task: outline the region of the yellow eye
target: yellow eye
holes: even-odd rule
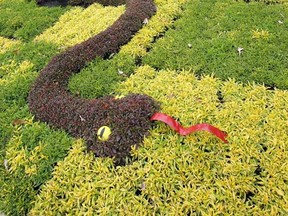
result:
[[[111,129],[107,126],[103,126],[99,128],[97,133],[98,139],[102,141],[106,141],[108,140],[111,133]]]

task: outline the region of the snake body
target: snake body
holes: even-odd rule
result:
[[[64,130],[74,137],[82,138],[86,141],[89,150],[93,151],[97,157],[115,157],[115,162],[121,164],[129,154],[132,145],[138,145],[141,143],[151,127],[150,117],[159,109],[159,104],[149,96],[138,94],[132,94],[120,99],[116,99],[111,96],[105,96],[101,98],[93,99],[86,99],[75,96],[70,93],[68,89],[69,78],[74,74],[80,71],[89,62],[98,57],[104,58],[114,53],[117,53],[122,45],[126,44],[142,26],[145,19],[149,19],[156,12],[156,8],[152,0],[128,0],[126,3],[126,10],[118,19],[115,23],[104,31],[87,40],[80,44],[76,45],[53,57],[40,73],[33,85],[28,96],[29,109],[36,119],[47,123],[55,128]],[[113,130],[109,140],[104,142],[97,139],[97,129],[106,124]],[[38,0],[42,5],[46,0]],[[105,3],[115,5],[115,2]]]

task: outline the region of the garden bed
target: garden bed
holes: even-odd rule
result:
[[[0,144],[0,211],[8,215],[55,215],[59,214],[84,215],[225,215],[284,215],[288,213],[288,150],[287,141],[288,111],[287,107],[288,95],[287,89],[288,85],[287,27],[288,5],[286,1],[243,1],[219,0],[204,2],[197,0],[184,1],[172,0],[156,0],[157,11],[119,52],[94,60],[86,65],[81,71],[70,78],[67,89],[73,96],[88,100],[106,97],[119,99],[131,94],[145,94],[160,104],[159,111],[172,116],[185,126],[201,123],[209,123],[228,133],[228,144],[206,132],[198,132],[182,137],[160,122],[154,122],[148,133],[139,144],[139,148],[133,147],[123,166],[117,166],[112,158],[100,157],[87,150],[87,140],[78,138],[35,117],[28,104],[28,95],[38,76],[53,57],[88,39],[106,29],[125,12],[125,6],[102,6],[96,3],[84,8],[78,6],[56,7],[38,7],[34,1],[18,0],[0,0]],[[123,130],[123,137],[128,137]]]

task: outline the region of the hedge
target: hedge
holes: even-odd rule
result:
[[[1,160],[0,173],[0,207],[1,211],[9,215],[26,215],[29,210],[34,204],[35,195],[40,193],[43,183],[49,179],[54,166],[66,156],[68,150],[72,144],[71,136],[69,139],[63,137],[64,133],[49,127],[45,124],[37,122],[29,111],[26,99],[29,92],[29,87],[37,75],[37,71],[39,71],[55,53],[59,52],[59,47],[47,42],[33,40],[33,41],[9,48],[3,55],[0,55],[1,63],[6,79],[5,87],[1,85],[0,92],[1,97],[5,98],[0,104],[1,109],[0,116],[0,125],[1,143],[5,144],[1,146],[0,155]],[[162,34],[162,29],[165,29],[165,25],[170,26],[174,23],[171,22],[174,16],[168,13],[174,12],[180,13],[180,4],[174,0],[165,1],[161,0],[157,2],[157,14],[136,34],[137,38],[147,38],[139,43],[144,50],[146,46],[151,46],[154,40],[153,37]],[[117,67],[114,71],[118,76],[117,71],[118,65],[122,69],[135,67],[134,57],[127,53],[125,54],[116,54],[112,60],[108,61],[101,61],[107,65],[113,61],[112,68]],[[94,72],[98,70],[107,70],[107,67],[100,67],[98,58],[94,63],[85,67]],[[33,155],[44,155],[47,157],[40,160],[30,160]],[[130,41],[126,46],[128,51],[133,51],[132,47],[135,47],[135,41],[129,50]],[[9,167],[14,166],[13,170],[7,170],[4,165],[5,163]],[[15,140],[20,140],[20,145],[14,146]],[[22,66],[28,66],[33,64],[33,67],[28,67],[24,71]],[[22,76],[17,77],[20,66]],[[10,80],[10,75],[15,74],[14,79]],[[154,30],[153,25],[157,26],[157,31]],[[19,159],[18,154],[25,158]],[[29,158],[29,163],[23,159]],[[67,42],[72,38],[66,38]],[[108,89],[105,94],[110,93]],[[94,93],[90,92],[90,97]],[[100,82],[101,86],[105,84]],[[36,146],[42,146],[40,149]],[[79,75],[83,74],[82,70]]]
[[[65,6],[69,5],[76,6],[81,6],[85,7],[89,6],[94,3],[99,3],[105,6],[116,6],[121,4],[125,4],[125,1],[123,0],[58,0],[58,1],[56,0],[56,4],[55,2],[54,4]],[[49,0],[36,0],[37,4],[44,6],[50,5],[53,1]]]
[[[279,90],[271,91],[262,86],[252,84],[244,85],[232,79],[224,82],[212,76],[204,76],[200,79],[189,71],[173,71],[165,70],[157,71],[149,66],[142,66],[119,89],[118,94],[128,94],[132,92],[144,93],[150,95],[162,104],[162,111],[178,118],[181,123],[186,126],[197,123],[208,122],[228,132],[228,139],[229,143],[225,144],[218,139],[205,132],[198,132],[185,137],[179,136],[163,123],[157,123],[151,132],[150,136],[145,138],[141,148],[133,149],[131,163],[126,166],[114,167],[112,159],[96,158],[90,153],[86,154],[84,141],[79,140],[75,141],[67,157],[55,167],[52,177],[42,189],[41,193],[37,197],[34,208],[30,211],[30,215],[52,215],[56,214],[87,215],[220,215],[283,215],[287,213],[288,170],[287,165],[288,155],[286,141],[288,137],[286,130],[288,118],[286,104],[288,97],[288,92]]]
[[[68,48],[84,41],[96,35],[107,28],[114,23],[125,10],[124,6],[114,7],[109,6],[105,7],[98,4],[94,4],[89,7],[85,9],[80,7],[76,7],[61,16],[54,26],[45,30],[42,34],[38,35],[34,40],[35,42],[40,41],[44,41],[50,43],[56,44],[59,48],[59,49],[64,50]],[[101,18],[101,22],[97,21]],[[81,32],[81,34],[78,33]]]
[[[3,37],[0,37],[0,47],[1,49],[0,54],[2,54],[9,50],[10,49],[21,43],[20,41],[8,39]]]
[[[173,116],[185,125],[202,122],[208,122],[226,130],[229,134],[230,144],[226,145],[205,132],[199,132],[184,138],[177,135],[166,126],[160,123],[153,127],[149,136],[144,139],[141,149],[132,149],[132,157],[129,162],[133,162],[124,167],[115,167],[112,159],[97,158],[91,153],[86,152],[85,141],[71,139],[63,132],[50,128],[45,124],[34,121],[25,100],[28,93],[28,88],[36,76],[36,72],[50,56],[46,53],[49,46],[45,45],[40,48],[34,43],[20,44],[21,56],[13,55],[14,47],[10,47],[4,54],[16,62],[2,61],[4,55],[0,55],[1,65],[5,83],[0,89],[0,94],[5,100],[1,101],[0,124],[1,141],[9,147],[0,152],[1,163],[0,170],[0,209],[8,214],[25,215],[33,208],[29,214],[34,215],[54,213],[87,214],[131,214],[186,214],[232,214],[243,213],[257,215],[285,215],[287,211],[287,200],[286,137],[285,129],[287,118],[286,104],[288,92],[277,90],[268,92],[265,87],[253,84],[243,85],[233,80],[223,82],[211,76],[196,77],[189,71],[172,71],[166,70],[156,71],[148,66],[141,67],[131,78],[114,90],[121,96],[134,92],[149,95],[161,103],[161,110]],[[117,67],[129,74],[137,67],[143,64],[140,57],[144,55],[154,46],[153,42],[164,36],[163,32],[152,34],[154,25],[164,31],[176,28],[168,12],[180,12],[178,1],[167,1],[167,5],[163,2],[157,5],[157,12],[127,45],[123,46],[118,54],[112,60],[99,62],[99,58],[84,69],[97,75],[99,70],[108,69],[117,73]],[[266,31],[255,28],[248,34],[256,40],[265,40]],[[71,145],[74,145],[64,162],[61,162]],[[20,66],[24,76],[16,77]],[[168,16],[160,15],[160,9],[166,10]],[[91,99],[94,93],[87,88],[87,94]],[[28,54],[26,59],[24,53],[23,46]],[[10,74],[16,76],[10,81]],[[165,28],[165,23],[169,23],[169,28]],[[51,173],[55,165],[55,170],[51,178]],[[5,161],[9,169],[4,168]],[[188,60],[184,54],[182,58]]]
[[[180,16],[185,0],[177,1],[179,0],[156,0],[155,3],[157,7],[156,14],[149,19],[148,23],[141,28],[137,34],[135,34],[129,43],[125,45],[123,45],[117,54],[113,55],[113,58],[104,61],[98,58],[89,64],[79,73],[73,75],[69,82],[69,90],[75,95],[91,99],[97,97],[101,97],[105,95],[112,94],[115,92],[118,87],[118,83],[126,79],[129,75],[134,73],[135,69],[142,64],[142,58],[149,53],[149,51],[157,40],[163,36],[167,30],[172,28],[176,19],[180,18]],[[122,71],[124,75],[119,75],[117,71]],[[68,37],[66,41],[70,41]]]
[[[12,39],[22,40],[23,41],[28,42],[47,28],[52,24],[57,21],[58,17],[65,12],[70,9],[70,7],[64,8],[55,7],[53,8],[37,7],[34,1],[20,0],[0,0],[0,36]]]
[[[127,3],[127,8],[125,13],[110,27],[106,30],[82,43],[73,47],[62,53],[54,57],[41,72],[31,90],[28,99],[30,109],[37,119],[50,124],[59,129],[64,129],[72,136],[86,139],[88,147],[98,156],[106,156],[115,157],[116,163],[124,163],[125,159],[129,154],[132,145],[138,145],[151,127],[150,117],[155,113],[158,108],[158,104],[150,97],[143,95],[131,95],[120,99],[116,99],[110,96],[92,100],[81,99],[71,95],[67,90],[68,81],[70,76],[74,73],[78,72],[84,67],[86,63],[98,57],[104,58],[118,51],[121,45],[127,43],[143,24],[143,21],[151,16],[155,13],[155,7],[152,1],[132,1]],[[111,127],[113,132],[109,140],[102,142],[97,139],[96,134],[97,130],[104,125]]]
[[[174,25],[174,29],[167,31],[165,36],[162,40],[158,40],[149,54],[143,58],[143,62],[155,68],[167,68],[177,70],[186,69],[190,69],[199,75],[212,73],[224,80],[232,77],[244,83],[248,81],[273,87],[284,89],[288,89],[288,81],[286,78],[288,74],[288,51],[287,53],[288,46],[286,42],[288,40],[287,27],[287,23],[284,18],[288,16],[288,10],[287,5],[283,4],[268,5],[261,3],[250,2],[249,4],[242,1],[232,1],[228,0],[214,1],[208,1],[190,0],[184,7],[181,19],[177,20]]]

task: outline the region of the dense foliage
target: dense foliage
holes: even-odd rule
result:
[[[253,2],[248,4],[244,2],[236,2],[228,0],[222,1],[203,1],[192,0],[185,6],[186,10],[183,13],[181,19],[175,22],[174,29],[168,32],[163,40],[159,40],[153,47],[152,51],[144,60],[145,63],[157,68],[182,69],[191,69],[197,74],[214,74],[222,79],[227,79],[231,77],[243,82],[249,81],[276,87],[284,89],[288,89],[288,82],[287,78],[288,74],[288,46],[287,22],[288,10],[286,4],[271,5],[267,6],[266,4]]]
[[[26,41],[30,40],[47,28],[53,23],[57,21],[58,17],[66,11],[69,10],[69,7],[65,9],[57,7],[48,9],[49,8],[39,7],[37,6],[34,1],[18,0],[12,0],[10,1],[1,1],[0,16],[0,36],[13,39],[20,39]],[[33,17],[33,19],[30,18]]]
[[[37,7],[34,0],[0,0],[0,28],[6,26],[0,34],[0,211],[8,215],[53,215],[60,214],[83,215],[196,215],[286,215],[288,195],[287,144],[287,91],[275,88],[288,81],[283,73],[287,70],[286,34],[287,0],[258,0],[252,1],[215,0],[207,2],[195,0],[154,0],[158,10],[133,37],[131,41],[105,59],[96,58],[71,78],[65,88],[72,92],[76,98],[86,101],[102,97],[109,105],[119,115],[123,114],[115,108],[123,96],[128,95],[129,104],[135,105],[134,98],[144,93],[161,105],[161,111],[172,116],[185,126],[205,122],[216,126],[228,132],[228,145],[206,132],[198,132],[185,137],[179,136],[164,124],[155,123],[139,148],[133,148],[131,157],[126,159],[126,166],[115,166],[113,159],[97,157],[87,150],[86,140],[75,139],[64,131],[53,128],[42,122],[38,122],[29,110],[27,99],[30,89],[40,72],[57,54],[105,29],[124,12],[125,6],[105,7],[95,4],[86,8],[78,7]],[[16,29],[5,20],[20,20],[25,16],[21,29],[32,33],[19,37]],[[249,77],[237,74],[243,64],[248,71],[259,66],[262,72]],[[197,62],[200,57],[207,62],[205,71]],[[116,132],[128,138],[127,131],[123,129]],[[37,11],[43,10],[43,24],[36,20],[42,20]],[[84,117],[74,116],[82,125]],[[227,76],[222,76],[218,67],[222,67]],[[229,50],[226,45],[227,41],[235,46]],[[170,50],[177,43],[175,54]],[[88,20],[82,26],[77,24],[84,20]],[[98,103],[97,111],[104,108]],[[1,34],[10,31],[12,36]],[[167,58],[164,63],[157,60]],[[268,60],[271,68],[266,69]],[[32,23],[35,18],[35,25],[23,24]],[[60,3],[66,6],[66,0]],[[128,110],[132,107],[121,107]],[[15,8],[16,13],[10,13]],[[226,62],[227,68],[222,66]]]
[[[205,122],[212,123],[228,132],[228,139],[229,143],[225,144],[206,132],[201,132],[185,137],[181,137],[173,132],[166,125],[158,123],[149,136],[144,140],[143,147],[133,150],[132,164],[122,167],[114,167],[112,160],[95,159],[91,154],[86,155],[83,141],[78,140],[73,143],[73,147],[63,162],[59,163],[53,174],[53,178],[43,187],[43,191],[37,198],[35,206],[31,211],[31,215],[40,215],[46,213],[53,215],[58,212],[62,214],[69,213],[75,215],[96,215],[136,215],[224,215],[285,215],[287,211],[287,175],[288,171],[287,162],[288,158],[286,141],[288,137],[286,131],[288,116],[286,105],[288,93],[280,90],[267,91],[265,87],[253,84],[245,85],[231,80],[224,82],[212,76],[204,76],[199,79],[188,71],[179,72],[166,70],[157,71],[149,66],[142,66],[119,89],[119,94],[126,94],[132,91],[144,93],[149,95],[161,102],[163,112],[176,116],[182,124],[187,126],[194,123]]]
[[[49,63],[41,72],[30,92],[28,99],[30,109],[37,119],[50,124],[54,127],[65,130],[73,136],[85,139],[90,149],[94,152],[96,156],[107,156],[114,157],[118,163],[122,163],[129,154],[132,145],[139,144],[150,128],[152,123],[148,120],[158,108],[157,103],[150,97],[143,95],[133,95],[118,99],[111,97],[103,97],[99,99],[87,100],[72,96],[67,90],[69,78],[72,74],[78,72],[84,67],[86,63],[98,57],[106,58],[105,57],[117,52],[122,44],[126,44],[142,25],[144,20],[152,16],[155,12],[155,8],[151,1],[146,1],[142,2],[136,0],[127,3],[125,12],[111,27],[97,35],[69,49],[54,57]],[[111,127],[113,132],[109,140],[102,142],[97,139],[96,132],[103,125]]]

